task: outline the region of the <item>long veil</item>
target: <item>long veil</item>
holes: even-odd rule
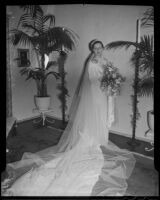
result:
[[[124,195],[126,191],[127,187],[126,179],[129,177],[134,167],[135,160],[131,152],[120,149],[110,142],[107,137],[106,145],[101,146],[99,142],[93,142],[92,137],[93,126],[92,121],[94,114],[92,111],[93,101],[90,91],[90,84],[87,71],[89,62],[92,58],[92,54],[90,54],[85,63],[70,107],[69,114],[69,121],[57,145],[48,148],[35,153],[25,152],[21,160],[16,162],[7,164],[7,169],[9,173],[12,173],[13,185],[20,178],[27,173],[33,170],[45,166],[44,169],[54,169],[54,179],[57,179],[59,184],[65,182],[63,194],[66,195],[81,195],[85,196],[92,192],[92,195],[108,196],[117,194],[120,195]],[[72,184],[75,180],[79,181],[76,186]],[[73,188],[74,192],[68,192],[69,188]],[[79,193],[80,187],[83,188],[83,192]],[[44,194],[50,195],[49,189]],[[87,133],[86,127],[90,127],[90,129]],[[83,181],[79,174],[83,175]],[[57,187],[57,181],[55,181],[55,187]],[[85,181],[85,186],[88,190],[84,189],[84,183]],[[67,174],[69,174],[69,179],[67,178]],[[12,187],[8,190],[12,191]],[[81,181],[83,184],[79,185]],[[55,195],[60,193],[55,193]]]

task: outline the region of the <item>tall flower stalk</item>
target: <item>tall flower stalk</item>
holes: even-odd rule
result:
[[[69,96],[68,89],[66,87],[66,79],[65,81],[66,75],[67,73],[65,72],[64,65],[67,58],[67,55],[65,51],[61,51],[60,54],[60,56],[58,60],[59,68],[59,73],[61,78],[61,82],[62,83],[58,84],[57,89],[59,89],[61,91],[59,95],[58,93],[58,97],[61,102],[61,107],[60,105],[62,112],[62,121],[64,127],[65,125],[66,120],[66,116],[65,112],[67,109],[67,96]]]

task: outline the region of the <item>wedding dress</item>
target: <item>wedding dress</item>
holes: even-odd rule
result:
[[[13,173],[15,178],[10,188],[7,189],[4,195],[15,196],[88,196],[92,195],[97,196],[106,196],[125,195],[127,184],[126,180],[130,175],[134,167],[135,161],[132,153],[126,150],[120,149],[108,140],[108,131],[114,119],[112,105],[109,101],[109,97],[100,88],[100,79],[102,76],[103,71],[102,67],[103,61],[96,63],[92,62],[92,54],[85,65],[70,108],[70,118],[67,126],[59,142],[56,146],[50,147],[42,151],[35,153],[25,153],[21,160],[7,165],[7,169]]]

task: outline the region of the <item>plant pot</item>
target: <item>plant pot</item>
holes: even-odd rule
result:
[[[154,112],[152,111],[148,111],[147,114],[147,120],[148,128],[149,128],[145,133],[146,136],[152,139],[153,139],[154,133]]]
[[[153,133],[154,133],[154,112],[152,111],[148,111],[147,116],[147,118],[148,126]]]
[[[35,98],[35,104],[37,109],[40,110],[48,110],[50,107],[51,97],[50,96],[46,97],[41,97],[35,96],[34,100]]]

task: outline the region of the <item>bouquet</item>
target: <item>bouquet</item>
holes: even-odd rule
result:
[[[101,80],[101,84],[100,86],[103,91],[105,91],[106,90],[108,95],[111,96],[115,96],[119,94],[120,93],[120,89],[122,82],[124,82],[126,78],[122,76],[119,72],[118,68],[114,67],[113,63],[109,62],[109,63],[106,64],[108,65],[103,65],[103,75]]]

